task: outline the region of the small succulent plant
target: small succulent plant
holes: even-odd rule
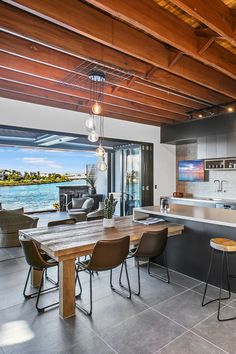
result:
[[[114,198],[113,194],[110,194],[109,198],[106,198],[104,201],[104,218],[108,219],[112,219],[113,214],[113,210]]]

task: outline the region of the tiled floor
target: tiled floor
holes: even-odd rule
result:
[[[107,273],[100,273],[94,276],[94,298],[93,315],[90,319],[77,310],[77,316],[64,321],[59,318],[57,308],[39,315],[36,311],[34,306],[35,300],[23,301],[22,290],[27,270],[27,266],[23,258],[0,262],[0,353],[33,354],[37,353],[50,354],[69,354],[73,353],[84,354],[115,354],[149,354],[153,353],[168,354],[207,354],[236,353],[236,321],[218,322],[216,318],[217,303],[201,308],[203,284],[196,280],[175,272],[171,271],[171,283],[167,284],[148,276],[145,267],[141,271],[141,297],[133,296],[131,300],[125,299],[112,292],[109,287],[109,278]],[[231,300],[226,302],[223,311],[224,315],[236,315],[236,296],[234,295]],[[81,277],[83,285],[83,305],[88,305],[88,274],[82,272]],[[55,302],[58,297],[58,291],[42,296],[43,303]],[[136,286],[136,269],[130,261],[129,270],[132,285]],[[216,296],[216,288],[211,286],[209,296]],[[115,271],[115,281],[119,271]]]

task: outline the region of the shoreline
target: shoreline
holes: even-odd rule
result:
[[[67,181],[56,181],[48,182],[50,181],[45,182],[33,183],[25,183],[9,184],[1,184],[0,182],[0,188],[3,187],[9,187],[24,186],[41,185],[45,184],[49,184],[64,183],[71,182],[74,180],[71,180]]]

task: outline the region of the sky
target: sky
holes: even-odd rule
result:
[[[86,171],[86,164],[97,164],[97,158],[94,152],[85,152],[53,150],[33,149],[13,147],[0,147],[0,169],[11,169],[23,172],[28,171],[34,172],[39,171],[45,173],[50,173],[54,172],[62,174],[65,173],[82,173]]]

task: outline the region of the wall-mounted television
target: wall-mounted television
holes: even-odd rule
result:
[[[204,167],[204,160],[180,160],[178,163],[178,180],[180,181],[199,182],[197,181],[202,182],[205,180]]]

